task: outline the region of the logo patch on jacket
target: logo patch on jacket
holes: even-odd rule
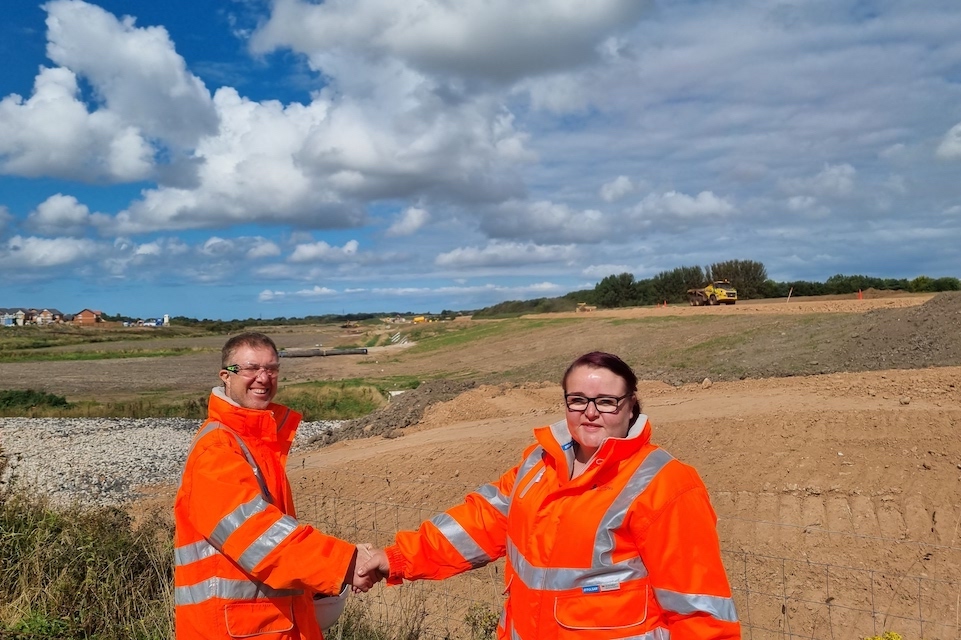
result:
[[[587,586],[582,588],[582,593],[588,594],[591,593],[597,593],[604,592],[615,591],[620,589],[620,583],[607,583],[609,584]]]

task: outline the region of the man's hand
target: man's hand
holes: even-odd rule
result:
[[[390,573],[390,564],[384,549],[374,548],[369,544],[364,546],[364,553],[358,558],[356,574],[360,577],[365,577],[377,582],[388,577]]]
[[[386,555],[381,549],[375,549],[370,543],[356,544],[357,552],[348,570],[349,581],[354,593],[361,593],[366,592],[377,582],[389,575],[389,565],[386,560]],[[379,557],[378,554],[383,556],[384,565],[386,569],[383,573],[369,568],[372,562]]]

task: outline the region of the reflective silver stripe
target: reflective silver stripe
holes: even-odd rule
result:
[[[642,462],[611,504],[599,523],[595,540],[592,562],[593,566],[611,566],[611,556],[614,546],[614,531],[620,528],[632,503],[646,490],[656,475],[673,457],[663,449],[654,449]]]
[[[212,556],[220,554],[219,550],[205,540],[200,541],[179,547],[175,549],[175,562],[176,566],[182,566],[205,559]]]
[[[512,499],[517,493],[517,489],[519,484],[535,465],[540,462],[544,453],[544,449],[538,445],[522,463],[515,478],[514,486],[512,490]]]
[[[263,474],[246,444],[238,434],[221,423],[217,422],[210,422],[195,435],[188,453],[188,457],[198,442],[208,433],[216,429],[221,429],[234,437],[241,448],[245,458],[252,469],[255,477],[261,490],[262,495],[267,502],[273,504],[273,499],[268,490],[266,484]],[[288,408],[288,412],[284,417],[285,421],[290,411]],[[183,476],[181,479],[181,486],[183,481]]]
[[[285,515],[272,525],[243,552],[238,559],[238,564],[247,571],[252,573],[256,566],[298,527],[297,520],[289,516]]]
[[[222,429],[233,436],[237,441],[248,463],[251,467],[262,493],[263,498],[269,503],[273,504],[273,499],[268,490],[266,484],[263,474],[260,468],[246,444],[238,434],[224,425],[220,425]]]
[[[246,503],[240,505],[222,519],[217,525],[210,536],[210,540],[219,548],[223,547],[228,537],[247,521],[252,516],[267,509],[269,505],[262,497],[257,497]]]
[[[530,489],[540,481],[544,474],[546,470],[546,465],[543,465],[537,472],[534,476],[523,488],[521,492],[518,496],[519,499],[522,499]]]
[[[196,445],[204,435],[217,428],[219,428],[220,424],[216,422],[211,422],[201,429],[194,437],[188,450],[187,455],[188,459]],[[184,480],[186,476],[182,474],[178,488],[182,487]]]
[[[517,576],[528,588],[536,590],[562,591],[569,589],[603,585],[617,582],[622,584],[629,581],[642,579],[647,576],[647,571],[639,557],[628,558],[626,561],[611,565],[588,568],[572,568],[534,567],[523,556],[512,541],[508,537],[507,546],[507,556]]]
[[[492,484],[485,484],[475,491],[482,497],[501,514],[506,517],[508,514],[510,503],[509,499],[505,496]]]
[[[303,590],[279,590],[271,588],[266,585],[246,580],[233,580],[217,577],[213,577],[189,586],[180,586],[175,588],[175,604],[179,606],[197,604],[213,598],[232,600],[246,600],[264,598],[289,597],[303,594]]]
[[[625,637],[620,640],[670,640],[670,633],[668,629],[662,627],[658,627],[649,632],[644,633],[640,635]]]
[[[684,615],[696,612],[703,612],[718,620],[729,622],[737,622],[737,616],[733,600],[729,598],[697,594],[687,594],[656,588],[654,590],[656,597],[662,608]]]
[[[195,445],[203,436],[212,431],[223,426],[218,422],[210,422],[198,432],[195,436],[191,445]]]
[[[432,517],[430,521],[438,528],[440,532],[461,555],[474,568],[480,567],[490,563],[492,559],[488,555],[456,520],[445,512]]]

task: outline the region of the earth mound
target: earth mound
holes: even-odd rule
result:
[[[431,404],[450,400],[475,387],[476,383],[472,381],[432,380],[421,383],[416,389],[393,396],[386,406],[367,416],[344,422],[339,429],[327,432],[310,440],[308,444],[321,446],[344,440],[370,437],[379,435],[389,438],[400,436],[402,429],[418,423],[426,410]]]

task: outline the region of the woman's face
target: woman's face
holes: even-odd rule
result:
[[[584,365],[573,369],[566,380],[566,418],[568,427],[573,439],[579,446],[582,453],[591,456],[608,437],[626,437],[635,401],[633,394],[629,396],[626,382],[619,376],[607,369],[593,367]],[[573,395],[591,399],[600,397],[602,405],[613,403],[612,399],[622,398],[616,405],[616,411],[609,413],[598,412],[595,401],[590,401],[582,411],[569,408]]]

